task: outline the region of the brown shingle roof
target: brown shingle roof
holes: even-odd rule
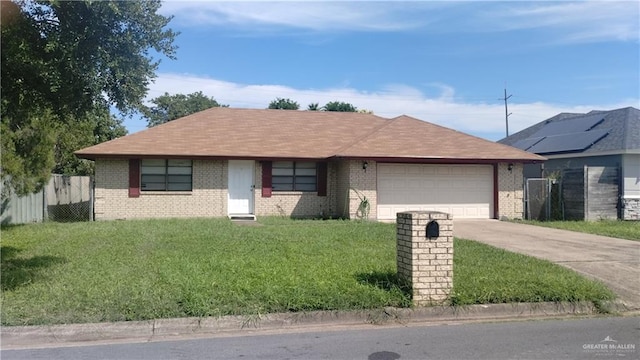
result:
[[[390,120],[385,126],[378,129],[348,148],[341,150],[338,155],[345,157],[361,157],[382,158],[387,157],[425,159],[494,160],[520,160],[539,161],[544,159],[540,157],[530,157],[512,147],[499,144],[444,127],[406,116],[401,116]]]
[[[304,158],[323,159],[333,157],[409,158],[476,159],[509,159],[521,161],[540,161],[544,158],[507,146],[498,144],[406,116],[393,119],[387,119],[369,114],[338,112],[212,108],[136,133],[77,151],[76,156],[90,159],[114,157],[149,157],[153,156],[188,157],[255,158]]]

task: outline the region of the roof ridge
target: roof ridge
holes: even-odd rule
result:
[[[633,109],[633,107],[626,107],[628,108],[624,108],[625,112],[624,122],[623,129],[625,136],[623,136],[622,141],[622,149],[627,149],[628,139],[629,137],[625,134],[630,134],[630,126],[631,120],[630,122],[631,114],[631,109]]]
[[[398,117],[390,119],[381,117],[374,114],[374,116],[378,117],[388,122],[376,127],[375,127],[369,132],[360,136],[354,140],[351,144],[344,146],[340,149],[336,150],[333,156],[335,157],[349,149],[355,146],[361,141],[366,138],[374,134],[383,128],[388,126],[395,121]]]
[[[491,143],[497,144],[505,146],[512,147],[512,146],[500,143],[496,141],[492,141],[482,137],[466,133],[453,128],[431,122],[424,120],[419,119],[411,116],[406,115],[402,115],[393,119],[393,120],[405,117],[412,120],[429,124],[429,125],[433,126],[449,131],[451,131],[478,139],[486,142]]]

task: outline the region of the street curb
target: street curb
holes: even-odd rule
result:
[[[387,307],[383,309],[360,311],[323,311],[269,314],[250,316],[229,316],[217,317],[162,319],[143,321],[117,322],[58,325],[2,327],[1,336],[2,349],[39,348],[85,345],[110,342],[143,342],[189,336],[200,337],[234,334],[242,335],[255,334],[272,330],[291,330],[302,331],[306,328],[320,330],[327,327],[369,326],[422,324],[473,321],[494,321],[517,320],[551,317],[582,316],[601,314],[600,310],[591,302],[575,303],[564,302],[560,303],[523,303],[458,306],[437,306],[408,309]],[[622,313],[630,310],[620,303],[607,303],[606,308],[613,313]]]

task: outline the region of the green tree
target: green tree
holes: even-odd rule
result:
[[[307,108],[308,111],[318,111],[320,110],[319,105],[319,103],[310,103]]]
[[[177,34],[166,28],[171,18],[156,14],[162,3],[158,0],[137,1],[46,1],[25,0],[17,2],[0,1],[1,55],[1,73],[2,175],[3,184],[9,183],[21,195],[38,189],[45,183],[54,167],[66,167],[62,164],[56,165],[56,159],[70,158],[55,152],[78,150],[67,146],[69,133],[93,134],[100,131],[101,118],[95,114],[107,112],[111,105],[126,115],[143,109],[142,101],[159,63],[151,54],[175,59],[173,40]]]
[[[294,110],[298,110],[300,105],[296,102],[288,98],[284,99],[285,98],[276,98],[275,100],[271,101],[271,102],[268,107],[268,109],[273,109]]]
[[[333,101],[326,104],[323,108],[324,111],[350,112],[357,112],[357,108],[352,105],[352,104],[344,102]]]
[[[181,94],[170,95],[166,93],[150,101],[156,106],[146,108],[143,113],[147,119],[148,127],[159,125],[194,113],[214,107],[228,107],[228,105],[219,104],[213,97],[209,98],[201,92],[196,92],[187,95]]]
[[[49,110],[35,109],[30,112],[24,114],[25,117],[15,120],[3,116],[0,128],[2,171],[2,195],[5,195],[9,185],[19,194],[26,194],[42,188],[50,176],[51,170],[55,165],[54,149],[59,131],[59,125],[56,118]],[[15,128],[11,127],[12,123],[20,123]]]
[[[91,175],[94,171],[94,162],[76,157],[73,152],[82,148],[114,139],[120,137],[125,136],[127,132],[122,119],[119,119],[105,110],[97,110],[92,113],[92,117],[83,121],[77,121],[67,129],[59,134],[57,143],[55,147],[55,165],[53,169],[53,173],[75,175]]]

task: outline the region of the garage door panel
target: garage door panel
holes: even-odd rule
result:
[[[423,175],[423,171],[422,168],[416,167],[407,167],[406,170],[406,174],[410,176],[421,176]]]
[[[454,179],[452,182],[452,186],[455,190],[456,189],[462,190],[467,188],[473,184],[473,181],[471,181],[463,179]]]
[[[475,217],[479,216],[479,212],[477,208],[475,207],[468,207],[470,208],[465,208],[465,216],[470,217]]]
[[[436,167],[436,174],[439,175],[445,175],[445,176],[450,174],[450,170],[449,167],[443,166],[440,166]]]
[[[436,175],[437,173],[436,168],[434,167],[421,167],[422,171],[422,175]]]
[[[421,179],[421,190],[426,189],[430,189],[435,187],[437,183],[436,180],[432,179],[423,179],[425,178]]]
[[[424,187],[420,178],[411,178],[407,180],[407,188],[410,190],[415,191],[419,191]]]
[[[461,167],[451,167],[449,173],[451,175],[464,175],[465,173],[465,169]]]
[[[454,219],[457,218],[467,217],[466,216],[466,212],[464,208],[457,206],[452,206],[448,208],[448,212],[447,210],[439,210],[437,211],[447,212],[453,215]],[[445,209],[447,208],[442,208]]]
[[[387,206],[383,207],[378,208],[378,217],[381,219],[389,219],[394,218],[396,213],[393,207]]]
[[[486,183],[482,182],[477,182],[476,185],[479,190],[485,190],[491,192],[493,188],[493,184]]]
[[[406,187],[406,183],[405,179],[401,179],[393,178],[390,182],[390,188],[394,190],[401,190],[405,188]]]
[[[395,219],[397,212],[420,210],[426,210],[447,212],[458,218],[491,218],[493,204],[493,171],[491,165],[436,165],[414,164],[378,164],[378,219],[391,220]]]

